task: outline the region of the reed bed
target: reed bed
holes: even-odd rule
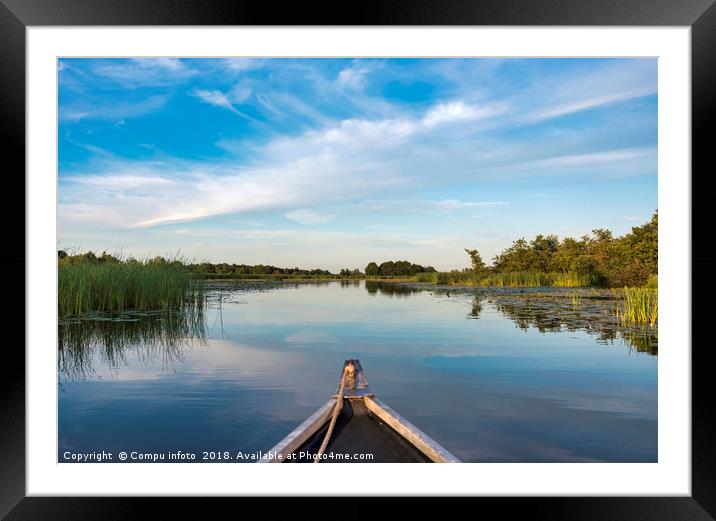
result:
[[[552,273],[538,272],[514,272],[496,273],[484,272],[480,273],[455,271],[449,272],[420,273],[415,276],[415,282],[419,282],[446,285],[484,286],[499,287],[541,287],[545,286],[568,287],[584,287],[597,285],[599,281],[594,276],[556,272]]]
[[[644,326],[648,325],[652,327],[656,326],[658,322],[658,290],[651,288],[633,288],[625,287],[615,310],[615,315],[620,322],[625,325],[640,325]]]
[[[149,262],[114,262],[110,263],[83,263],[58,266],[58,312],[60,317],[80,316],[89,313],[119,313],[129,310],[154,310],[203,306],[203,284],[192,276],[187,267],[179,263],[171,263],[157,264]]]

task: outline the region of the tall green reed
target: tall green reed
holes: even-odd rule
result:
[[[625,287],[615,309],[615,315],[622,324],[630,324],[655,326],[658,322],[658,290],[651,288],[633,288]]]
[[[157,264],[149,262],[114,262],[112,263],[83,263],[58,266],[58,312],[60,317],[78,316],[95,312],[118,313],[128,310],[150,310],[203,306],[203,286],[200,281],[193,278],[187,267],[179,263],[171,263]]]

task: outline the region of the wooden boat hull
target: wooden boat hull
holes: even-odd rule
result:
[[[356,375],[357,384],[345,390],[339,414],[324,454],[320,458],[321,463],[435,462],[442,463],[453,463],[461,461],[402,416],[374,396],[367,384],[358,360],[351,360],[359,369]],[[313,462],[325,435],[338,400],[337,394],[329,400],[268,452],[269,457],[259,461],[276,463],[289,462],[306,463]]]

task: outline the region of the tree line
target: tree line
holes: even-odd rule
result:
[[[436,272],[435,268],[431,266],[426,267],[403,260],[401,261],[387,261],[383,262],[379,265],[375,262],[371,262],[365,267],[365,276],[412,276],[419,273]]]
[[[88,263],[93,264],[118,263],[177,266],[186,266],[190,272],[200,273],[245,275],[320,275],[329,276],[333,274],[328,270],[319,269],[283,268],[270,265],[259,264],[255,265],[204,262],[198,263],[189,263],[179,258],[174,259],[157,256],[143,260],[139,260],[133,257],[122,258],[121,256],[111,254],[105,251],[100,254],[90,251],[82,253],[72,254],[64,250],[58,250],[58,264],[62,266]]]
[[[105,251],[100,254],[90,251],[74,254],[62,249],[58,251],[58,266],[70,266],[84,264],[130,264],[180,266],[186,266],[185,262],[179,258],[170,259],[160,256],[139,260],[133,257],[122,258],[121,256],[111,254]]]
[[[290,268],[284,268],[271,265],[258,264],[256,265],[217,263],[202,262],[204,263],[190,264],[190,270],[199,273],[231,274],[238,275],[323,275],[328,276],[333,274],[329,270],[317,269],[303,269],[298,267]]]
[[[241,275],[307,275],[330,276],[335,275],[328,270],[322,269],[283,268],[271,265],[258,264],[253,265],[230,263],[213,263],[209,262],[193,263],[187,263],[180,259],[168,259],[161,256],[140,260],[133,257],[124,258],[104,251],[100,254],[90,251],[82,253],[71,254],[64,250],[58,250],[58,264],[63,265],[116,263],[162,265],[182,265],[188,267],[189,271],[204,274]],[[345,277],[380,276],[410,276],[420,273],[437,271],[431,266],[426,267],[403,260],[382,262],[379,266],[376,262],[370,262],[363,273],[357,268],[344,268],[340,270],[339,275]]]

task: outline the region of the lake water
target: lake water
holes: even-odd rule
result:
[[[446,291],[389,285],[332,282],[319,284],[288,284],[261,290],[260,284],[215,286],[209,293],[209,303],[202,317],[185,318],[136,314],[117,320],[84,321],[60,325],[59,402],[59,462],[65,452],[145,452],[194,451],[200,460],[202,451],[241,451],[245,453],[268,450],[327,400],[336,388],[344,359],[359,358],[375,395],[463,460],[474,462],[657,462],[657,342],[635,342],[616,330],[596,326],[600,302],[586,297],[575,307],[562,291],[552,290],[560,303],[557,311],[545,306],[540,294],[524,301],[525,291],[500,292]]]

